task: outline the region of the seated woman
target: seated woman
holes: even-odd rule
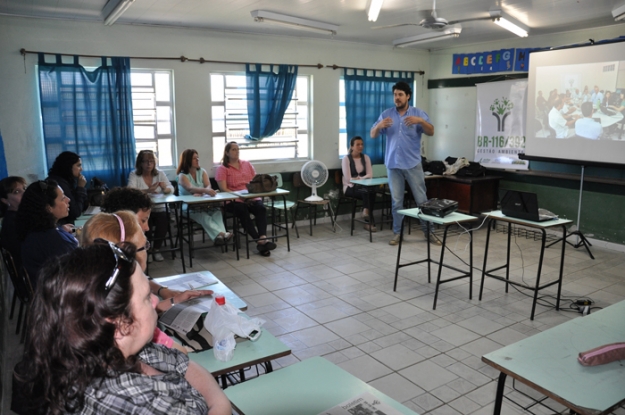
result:
[[[346,196],[363,200],[363,219],[368,220],[373,211],[376,195],[374,192],[362,191],[358,191],[351,180],[367,179],[372,178],[372,167],[370,159],[366,154],[362,153],[364,145],[363,139],[359,136],[355,136],[350,141],[350,149],[348,155],[342,158],[343,188],[343,193]],[[377,231],[375,225],[366,224],[364,228],[373,232]]]
[[[143,271],[145,271],[147,264],[147,252],[149,249],[149,244],[143,232],[136,216],[133,212],[121,210],[114,213],[106,213],[102,212],[91,217],[84,225],[81,238],[81,242],[82,246],[88,246],[93,244],[98,239],[105,239],[114,243],[129,242],[133,243],[137,248],[136,255],[136,259]],[[194,298],[206,295],[210,295],[214,292],[210,290],[187,290],[183,292],[172,290],[165,286],[159,284],[153,280],[150,280],[151,289],[153,294],[160,296],[163,300],[158,303],[156,308],[159,313],[166,311],[174,305],[188,300]]]
[[[21,242],[17,235],[16,224],[15,220],[22,196],[26,189],[26,182],[24,178],[16,176],[10,176],[0,180],[0,216],[2,216],[2,227],[0,233],[0,245],[10,253],[15,263],[16,267],[21,267],[21,257],[20,246]]]
[[[270,251],[276,248],[276,244],[266,238],[267,222],[266,213],[266,209],[261,198],[253,199],[238,199],[232,202],[226,203],[226,210],[233,212],[240,221],[250,237],[257,242],[257,249],[262,256],[270,257]],[[221,191],[226,192],[246,190],[246,184],[250,182],[254,177],[256,173],[254,168],[250,162],[239,159],[239,148],[237,142],[228,142],[225,147],[222,163],[217,169],[215,178]],[[253,222],[249,214],[254,214],[254,220]]]
[[[72,152],[66,151],[58,155],[53,164],[52,168],[50,169],[48,178],[56,181],[66,195],[70,198],[69,214],[58,223],[62,224],[73,224],[76,220],[88,206],[86,187],[87,179],[82,174],[82,160],[78,155]]]
[[[141,413],[158,414],[231,415],[231,405],[211,374],[178,350],[151,343],[157,320],[155,308],[157,300],[150,292],[148,281],[135,260],[136,247],[128,242],[118,246],[105,240],[92,246],[78,249],[52,262],[43,269],[41,283],[33,300],[30,324],[23,359],[14,370],[14,396],[11,409],[20,414],[136,414]]]
[[[174,189],[164,173],[157,168],[157,160],[152,150],[143,150],[138,153],[135,165],[135,171],[131,172],[128,179],[128,187],[138,189],[149,195],[169,194],[173,193]],[[159,250],[167,233],[168,225],[168,218],[165,206],[161,205],[152,207],[150,221],[150,225],[154,227],[154,244],[152,248],[153,256],[154,260],[158,262],[165,260]]]
[[[28,186],[22,197],[16,218],[18,236],[21,240],[21,254],[22,264],[28,273],[32,286],[36,288],[39,271],[48,259],[62,255],[77,248],[78,242],[71,232],[74,225],[60,225],[60,220],[68,216],[70,199],[66,196],[58,183],[50,178],[45,181],[37,181]]]
[[[193,149],[186,149],[181,155],[177,171],[179,188],[180,195],[187,195],[202,196],[204,195],[215,196],[217,192],[211,188],[209,179],[206,170],[200,167],[199,162],[199,156],[197,151]],[[201,225],[210,238],[214,241],[215,245],[224,245],[232,238],[233,234],[229,232],[226,232],[221,209],[217,207],[200,212],[190,212],[190,218]]]

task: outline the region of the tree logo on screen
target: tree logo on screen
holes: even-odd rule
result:
[[[505,131],[505,121],[508,116],[513,108],[514,108],[514,104],[506,97],[502,97],[500,101],[499,97],[495,99],[493,103],[490,107],[493,116],[497,119],[498,125],[497,131]]]

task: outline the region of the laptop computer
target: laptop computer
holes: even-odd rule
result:
[[[504,215],[520,219],[539,222],[557,219],[558,216],[544,209],[539,209],[538,206],[537,195],[533,193],[511,190],[506,192],[501,201],[501,210]]]
[[[600,109],[602,113],[606,115],[611,116],[615,115],[615,112],[609,109],[604,105],[600,105]]]

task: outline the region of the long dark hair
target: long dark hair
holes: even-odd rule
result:
[[[26,185],[26,181],[23,177],[15,176],[8,176],[0,181],[0,198],[4,199],[8,199],[8,195],[14,191],[18,185]],[[0,216],[4,216],[8,207],[5,203],[0,203]]]
[[[353,136],[350,141],[350,145],[349,154],[353,153],[352,152],[352,148],[357,140],[363,141],[363,145],[364,143],[364,141],[362,137],[360,136]]]
[[[16,225],[19,238],[25,239],[28,233],[35,231],[43,231],[55,228],[57,220],[53,214],[48,209],[48,207],[54,207],[57,196],[58,183],[55,180],[47,179],[48,180],[35,182],[29,185],[23,195],[16,217]]]
[[[73,165],[77,163],[80,159],[80,156],[78,154],[68,151],[64,151],[58,155],[49,171],[49,175],[54,175],[62,178],[68,182],[71,187],[75,187],[75,178],[72,172]]]
[[[133,291],[131,278],[136,266],[135,258],[136,246],[125,242],[119,246],[131,261],[117,260],[112,248],[107,244],[99,244],[77,249],[50,262],[42,269],[41,276],[29,315],[29,329],[22,362],[16,368],[15,376],[22,384],[24,401],[33,405],[31,410],[55,415],[78,410],[83,406],[85,390],[94,379],[110,377],[112,373],[140,372],[140,364],[135,356],[125,357],[116,344],[114,336],[119,325],[132,324],[134,320],[130,303]],[[120,270],[116,280],[108,293],[104,287],[117,265]]]
[[[227,143],[224,149],[224,152],[222,161],[222,165],[228,168],[230,164],[230,159],[228,155],[229,150],[232,148],[232,145],[238,145],[238,143],[234,141],[232,141]]]
[[[194,154],[200,154],[194,149],[187,149],[182,152],[180,156],[179,163],[176,174],[180,174],[181,172],[185,174],[189,174],[190,168],[192,167],[192,163]]]

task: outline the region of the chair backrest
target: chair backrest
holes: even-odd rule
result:
[[[304,184],[301,178],[301,172],[297,171],[299,172],[295,172],[293,178],[293,186],[297,188],[304,186]]]
[[[1,252],[4,264],[14,287],[16,294],[22,303],[28,303],[33,295],[33,289],[30,282],[30,279],[26,277],[25,271],[21,272],[18,272],[10,252],[3,248],[1,248]]]
[[[383,164],[374,164],[376,165],[372,165],[372,172],[373,178],[386,177],[387,175],[387,170],[385,165]]]
[[[177,179],[177,178],[173,180],[170,180],[170,182],[172,185],[174,189],[173,195],[174,194],[175,196],[179,196],[179,185]]]

